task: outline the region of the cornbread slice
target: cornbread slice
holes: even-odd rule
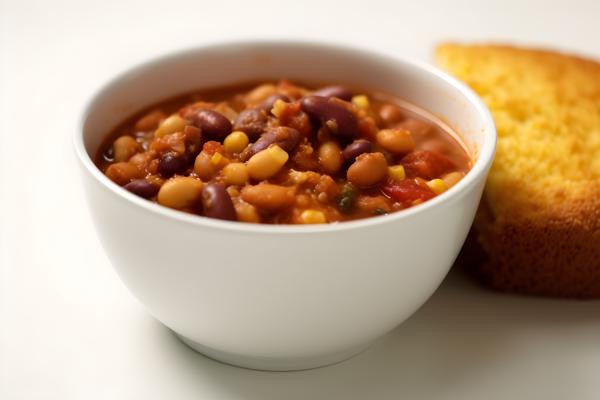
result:
[[[600,63],[554,52],[493,45],[468,45],[444,44],[437,48],[436,57],[439,64],[472,87],[488,105],[496,121],[499,137],[496,157],[489,176],[482,204],[475,223],[478,240],[489,258],[476,269],[483,279],[496,289],[527,294],[569,297],[600,297]]]

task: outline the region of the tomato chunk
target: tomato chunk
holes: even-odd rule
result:
[[[208,141],[204,143],[203,147],[203,151],[209,155],[212,155],[218,152],[222,152],[222,144],[216,141]]]
[[[278,118],[282,126],[285,126],[293,128],[297,130],[305,137],[309,137],[312,131],[312,126],[309,118],[307,114],[302,111],[299,103],[283,103],[280,110]]]
[[[395,181],[391,179],[382,187],[382,192],[391,198],[391,199],[400,203],[404,206],[408,207],[430,199],[435,197],[435,193],[428,188],[421,186],[413,179],[405,179],[401,181]]]
[[[437,178],[443,175],[444,173],[449,172],[455,168],[455,164],[442,154],[429,151],[414,151],[405,156],[401,161],[401,163],[404,167],[407,177],[411,178],[420,177],[427,180]]]

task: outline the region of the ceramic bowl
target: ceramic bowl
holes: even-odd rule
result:
[[[155,318],[174,331],[187,345],[212,358],[238,366],[271,370],[296,370],[331,364],[352,356],[408,318],[431,296],[446,275],[462,245],[474,217],[494,153],[496,138],[494,122],[481,100],[464,85],[432,66],[397,56],[331,44],[279,41],[227,43],[198,47],[151,60],[126,71],[100,88],[86,105],[74,141],[83,172],[83,182],[93,219],[103,246],[123,282]],[[248,81],[272,80],[283,78],[307,82],[342,83],[384,91],[407,100],[436,115],[459,132],[475,159],[472,170],[453,188],[426,203],[393,214],[337,224],[305,226],[251,224],[216,220],[175,211],[135,196],[107,179],[92,160],[106,134],[122,120],[147,105],[193,90]]]

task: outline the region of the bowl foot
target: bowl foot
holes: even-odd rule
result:
[[[251,357],[225,352],[208,347],[196,342],[177,333],[175,333],[178,338],[191,348],[205,356],[212,359],[229,365],[251,369],[269,371],[293,371],[310,369],[322,367],[338,363],[346,360],[360,353],[368,348],[371,343],[364,344],[334,353],[321,356],[313,357],[283,358],[259,357]]]

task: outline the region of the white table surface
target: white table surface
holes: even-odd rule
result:
[[[257,37],[294,37],[340,41],[430,60],[433,43],[448,39],[508,41],[544,45],[600,57],[600,3],[596,1],[388,1],[249,1],[237,6],[234,2],[180,1],[50,1],[0,0],[0,267],[0,399],[264,399],[598,399],[600,392],[600,303],[521,298],[484,291],[455,270],[426,305],[375,347],[351,360],[332,367],[296,373],[266,373],[235,368],[211,361],[189,350],[166,329],[152,319],[119,281],[97,240],[80,187],[78,169],[71,148],[71,137],[83,101],[99,84],[126,67],[163,52],[215,40]]]

